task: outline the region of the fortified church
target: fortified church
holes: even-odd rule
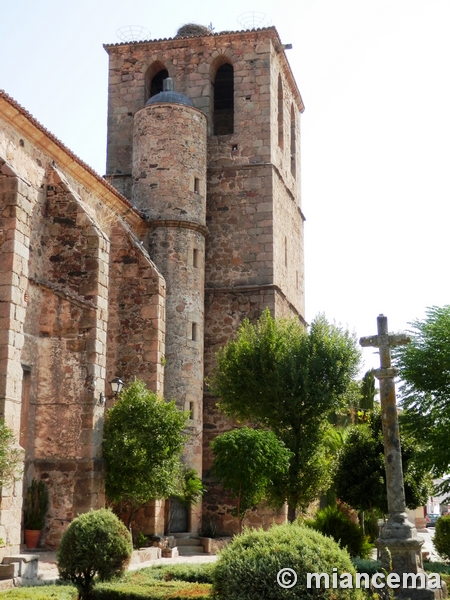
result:
[[[107,175],[102,179],[5,93],[0,91],[0,319],[0,410],[24,450],[24,480],[1,490],[0,535],[13,553],[19,551],[23,530],[22,496],[33,476],[47,484],[51,502],[41,544],[56,547],[66,526],[77,514],[104,505],[104,467],[100,452],[105,409],[114,402],[108,382],[119,376],[125,383],[140,377],[153,390],[189,412],[189,437],[183,460],[201,475],[208,490],[201,504],[186,515],[186,530],[196,533],[206,521],[225,533],[237,529],[229,503],[209,475],[211,438],[231,427],[203,383],[213,367],[215,352],[231,338],[244,318],[257,319],[266,306],[276,316],[295,316],[304,320],[303,217],[300,201],[300,116],[304,107],[276,28],[214,33],[203,27],[188,25],[170,39],[104,45],[110,59]],[[138,527],[146,533],[164,533],[164,500],[142,509]],[[251,518],[264,525],[273,522],[274,514],[256,511]]]

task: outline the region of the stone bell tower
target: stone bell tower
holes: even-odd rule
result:
[[[148,252],[167,281],[165,398],[174,398],[191,413],[192,440],[185,459],[200,472],[209,490],[203,501],[203,517],[215,524],[220,531],[231,531],[238,526],[209,473],[211,465],[210,440],[231,426],[216,410],[216,400],[203,388],[202,377],[213,369],[215,352],[233,336],[244,317],[255,321],[267,306],[275,316],[294,316],[304,321],[303,220],[300,198],[300,117],[304,106],[278,33],[274,27],[256,30],[214,33],[199,25],[185,25],[170,39],[127,43],[104,46],[110,58],[107,173],[111,183],[148,216]],[[270,524],[274,517],[269,515],[254,523]],[[174,80],[175,92],[169,82],[163,91],[163,81]],[[198,454],[203,436],[203,456]]]

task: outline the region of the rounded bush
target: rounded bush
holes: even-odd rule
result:
[[[108,509],[99,509],[83,514],[74,519],[62,537],[61,543],[57,553],[58,568],[61,579],[70,581],[76,585],[82,598],[88,598],[93,585],[95,575],[102,581],[106,581],[123,572],[129,563],[132,551],[131,535],[123,523]]]
[[[372,545],[367,541],[360,526],[354,522],[337,506],[329,506],[318,512],[314,520],[306,521],[306,525],[318,531],[324,535],[331,537],[338,543],[340,547],[346,549],[352,557],[369,558],[372,550]]]
[[[350,600],[363,598],[362,593],[360,589],[332,587],[333,568],[337,569],[338,576],[343,573],[350,573],[354,582],[355,570],[347,552],[343,550],[332,540],[311,529],[292,524],[273,526],[267,531],[259,530],[246,531],[233,539],[232,543],[223,550],[213,572],[213,594],[221,600],[277,600],[289,598],[306,600],[318,598],[331,600],[339,598]],[[297,583],[290,589],[283,589],[277,582],[277,575],[281,569],[292,568],[298,576]],[[330,588],[322,587],[316,589],[314,580],[311,588],[307,587],[307,573],[327,573],[330,578]]]
[[[435,527],[435,533],[433,542],[436,549],[440,556],[446,561],[450,561],[450,516],[444,516],[437,519]]]

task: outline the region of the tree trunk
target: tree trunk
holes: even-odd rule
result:
[[[242,531],[242,521],[240,508],[241,500],[241,486],[240,484],[239,491],[237,502],[237,508],[239,523],[239,532],[241,535]]]
[[[292,523],[295,521],[296,517],[296,506],[294,505],[288,504],[288,520],[291,524]]]

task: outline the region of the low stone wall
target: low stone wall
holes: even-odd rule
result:
[[[143,548],[133,551],[130,563],[130,565],[134,565],[138,564],[152,560],[160,559],[162,554],[161,548],[155,547],[150,547],[146,548]]]
[[[203,547],[205,554],[211,555],[215,555],[221,550],[229,543],[230,543],[233,537],[212,538],[204,537],[200,537],[199,539]]]

